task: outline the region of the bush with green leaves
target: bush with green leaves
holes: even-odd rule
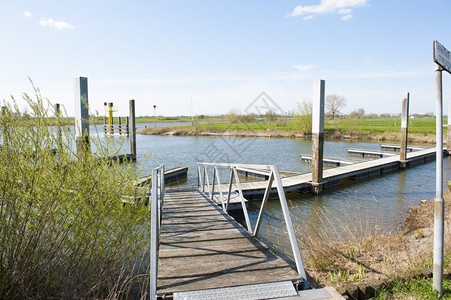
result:
[[[130,163],[121,165],[107,161],[106,154],[115,152],[97,139],[92,139],[91,143],[97,154],[83,155],[83,159],[76,159],[74,129],[64,125],[61,118],[55,117],[50,105],[43,100],[37,88],[35,100],[24,94],[24,99],[30,108],[30,117],[25,117],[14,98],[4,104],[0,118],[0,175],[0,299],[77,298],[122,298],[142,296],[147,288],[149,233],[149,212],[147,207],[137,202],[124,205],[122,199],[136,199],[140,196],[133,183],[140,171]]]

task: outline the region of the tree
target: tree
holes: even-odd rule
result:
[[[238,109],[231,109],[228,114],[225,115],[225,119],[229,121],[229,123],[235,123],[239,121],[239,117],[241,116],[241,111]]]
[[[265,121],[269,123],[270,122],[274,122],[277,118],[278,117],[277,113],[270,110],[266,112],[265,117]]]
[[[334,119],[336,115],[340,114],[340,109],[344,107],[346,104],[346,98],[339,96],[335,94],[333,94],[326,97],[326,105],[327,113],[331,115],[332,115],[332,119]]]
[[[356,110],[352,112],[351,111],[350,117],[353,118],[357,118],[359,119],[365,115],[365,112],[363,108],[360,108]]]
[[[312,103],[304,100],[303,99],[302,103],[297,103],[297,108],[294,114],[294,124],[296,129],[304,133],[311,133],[312,131]]]

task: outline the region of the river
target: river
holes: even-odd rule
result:
[[[313,235],[328,233],[328,238],[349,238],[352,234],[359,237],[376,230],[385,232],[398,229],[407,215],[410,207],[418,204],[420,200],[429,200],[435,197],[435,161],[382,176],[359,181],[343,180],[341,185],[324,190],[320,195],[304,194],[293,192],[286,194],[294,223],[298,231]],[[193,185],[197,184],[196,162],[200,161],[213,162],[228,162],[252,164],[276,164],[280,170],[304,173],[311,172],[311,165],[300,162],[300,154],[311,154],[311,141],[298,139],[242,138],[167,136],[137,135],[137,164],[143,167],[143,175],[149,174],[154,167],[164,163],[166,169],[181,166],[189,166],[188,179],[182,184]],[[271,200],[267,208],[260,233],[269,243],[282,248],[288,247],[285,241],[283,218],[278,201]],[[379,149],[379,143],[336,141],[324,141],[324,156],[347,157],[347,148]],[[444,185],[446,189],[451,175],[451,158],[444,158]],[[249,210],[252,222],[256,222],[260,201],[249,203]],[[128,150],[128,139],[124,139],[124,151]],[[123,138],[114,137],[115,142]]]

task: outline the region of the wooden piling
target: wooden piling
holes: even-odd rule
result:
[[[61,116],[61,112],[60,105],[61,104],[57,103],[55,105],[55,114],[57,129],[57,148],[59,152],[62,150],[62,141]]]
[[[315,80],[314,84],[312,112],[312,190],[315,194],[319,194],[323,187],[323,159],[324,137],[324,114],[325,92],[325,80]]]
[[[133,160],[136,160],[136,132],[135,113],[135,100],[131,99],[133,100],[129,100],[129,107],[130,129],[129,127],[130,133],[130,149],[131,153],[133,156]]]
[[[409,105],[409,101],[410,95],[408,91],[404,96],[402,103],[401,125],[401,138],[400,153],[400,157],[401,167],[404,168],[406,167],[406,159],[407,151],[408,137]]]
[[[86,77],[80,77],[74,79],[75,93],[74,92],[75,103],[75,132],[76,140],[77,154],[79,159],[83,157],[86,153],[90,152],[89,127],[88,95],[88,86]]]

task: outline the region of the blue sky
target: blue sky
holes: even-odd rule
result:
[[[234,109],[243,111],[263,90],[285,111],[292,111],[301,100],[311,100],[314,79],[326,80],[326,94],[336,94],[347,98],[346,113],[363,107],[367,113],[399,113],[404,92],[411,92],[410,113],[435,112],[435,68],[432,58],[432,40],[437,40],[451,50],[450,18],[451,4],[450,0],[277,0],[218,1],[214,0],[92,1],[43,1],[0,0],[0,100],[9,101],[11,95],[20,100],[22,92],[32,93],[28,75],[46,99],[63,104],[69,115],[74,115],[74,78],[79,76],[88,77],[90,110],[103,113],[103,101],[113,101],[118,108],[120,116],[128,113],[128,99],[136,99],[137,115],[153,115],[153,105],[157,105],[157,115],[191,115],[191,100],[195,114],[222,114]],[[451,76],[443,73],[445,112],[451,99]]]

